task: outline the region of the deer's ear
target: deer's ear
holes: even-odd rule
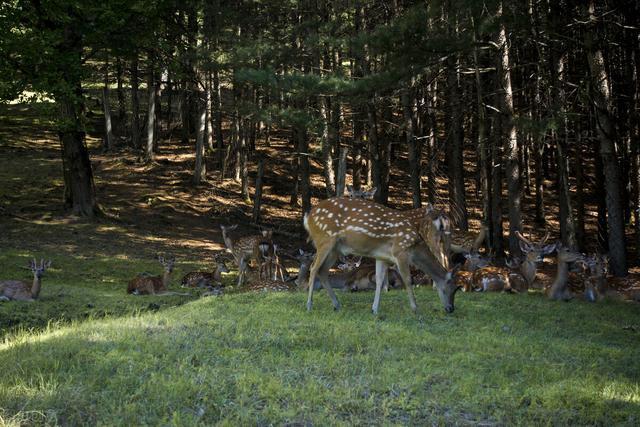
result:
[[[51,264],[51,260],[48,260],[44,265],[44,266],[46,269],[50,268]]]
[[[425,211],[427,215],[431,213],[434,209],[432,204],[431,203],[427,203],[425,207]]]

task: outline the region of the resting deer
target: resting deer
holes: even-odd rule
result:
[[[472,252],[464,255],[465,257],[465,261],[460,270],[455,273],[455,282],[457,286],[461,287],[464,292],[468,292],[472,291],[474,287],[473,282],[473,276],[475,271],[481,268],[489,267],[489,259],[478,252]]]
[[[249,259],[254,259],[261,270],[269,251],[272,246],[272,231],[263,230],[261,235],[256,235],[244,237],[237,239],[232,239],[227,232],[237,229],[237,225],[229,226],[220,225],[224,242],[227,248],[232,254],[239,269],[238,286],[241,286],[245,281],[248,268]]]
[[[361,259],[357,261],[347,261],[339,266],[342,271],[340,272],[328,275],[329,284],[333,289],[347,290],[350,283],[350,279],[352,275],[352,271],[360,265]],[[308,291],[310,268],[314,258],[314,254],[310,252],[306,252],[300,249],[297,258],[300,263],[299,268],[298,275],[294,282],[300,290]],[[322,286],[317,278],[314,281],[314,290],[318,290]]]
[[[351,198],[367,199],[372,200],[374,197],[378,187],[374,187],[367,191],[360,189],[354,189],[354,187],[348,184],[346,187],[348,197]]]
[[[478,233],[467,231],[467,232],[459,230],[452,231],[451,236],[450,251],[453,253],[464,254],[478,252],[485,241],[488,233],[488,228],[486,225],[482,225]]]
[[[525,238],[518,230],[515,233],[519,240],[519,245],[522,252],[525,256],[525,260],[518,266],[514,264],[512,266],[512,270],[518,271],[525,280],[528,288],[534,283],[536,276],[538,262],[542,262],[545,255],[549,255],[556,250],[556,244],[545,244],[551,234],[547,232],[544,238],[540,242],[535,243],[530,240]]]
[[[0,301],[18,300],[23,301],[35,301],[39,296],[41,289],[41,283],[43,274],[51,265],[51,260],[45,262],[43,258],[38,266],[37,262],[35,258],[30,261],[29,268],[33,274],[33,281],[31,284],[25,281],[19,280],[8,280],[0,281]]]
[[[161,295],[165,296],[172,295],[176,295],[191,296],[187,293],[168,292],[168,286],[175,262],[175,258],[166,259],[159,255],[157,259],[164,268],[164,272],[162,276],[139,276],[133,279],[128,283],[127,292],[128,294],[139,295]]]
[[[561,300],[567,301],[573,298],[573,296],[567,286],[569,268],[568,264],[574,262],[579,261],[583,259],[583,255],[570,249],[562,244],[558,243],[556,248],[557,252],[557,272],[554,280],[547,292],[550,299]]]
[[[222,277],[221,273],[228,273],[229,271],[224,260],[216,256],[214,259],[216,265],[213,271],[209,272],[201,271],[188,272],[182,279],[181,283],[181,287],[200,288],[208,288],[216,286],[221,286]]]
[[[435,281],[439,296],[446,312],[454,312],[454,297],[457,289],[452,279],[452,274],[445,269],[432,252],[423,236],[428,232],[430,220],[423,218],[417,228],[404,212],[394,210],[367,200],[338,197],[321,201],[304,216],[304,225],[317,250],[317,254],[311,266],[309,283],[313,283],[317,277],[331,299],[335,309],[340,309],[340,304],[328,281],[328,272],[340,254],[345,255],[352,254],[376,259],[376,290],[372,310],[375,315],[378,311],[382,282],[387,264],[394,264],[407,290],[410,306],[413,311],[417,310],[411,282],[410,265],[414,265],[428,274]],[[309,286],[307,309],[311,311],[314,286]]]

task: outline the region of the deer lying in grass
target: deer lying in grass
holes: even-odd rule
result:
[[[350,185],[346,186],[347,195],[349,198],[364,199],[372,200],[374,197],[378,187],[374,187],[368,191],[360,189],[354,189],[354,187]]]
[[[162,276],[139,276],[133,279],[128,283],[127,292],[128,294],[137,295],[160,295],[164,296],[175,295],[189,296],[192,294],[184,293],[169,292],[168,288],[175,261],[175,256],[168,259],[158,255],[157,259],[164,268],[164,272]]]
[[[478,291],[493,291],[524,292],[528,290],[535,280],[537,271],[537,263],[543,260],[544,255],[552,253],[556,248],[556,244],[546,245],[549,236],[548,232],[540,243],[534,243],[527,239],[520,233],[516,232],[517,237],[520,239],[520,249],[525,255],[525,261],[507,261],[507,268],[497,267],[485,267],[477,269],[473,274],[471,286]]]
[[[200,271],[195,271],[187,273],[182,279],[181,283],[181,287],[200,288],[209,288],[222,285],[222,273],[228,273],[229,271],[223,259],[218,256],[214,256],[215,266],[214,270],[210,272]]]
[[[405,212],[394,210],[367,200],[337,197],[321,201],[305,215],[304,225],[317,250],[316,256],[311,266],[309,282],[314,283],[317,276],[331,300],[335,309],[339,309],[340,305],[328,280],[329,271],[339,256],[352,254],[376,259],[376,291],[372,308],[373,313],[377,315],[384,271],[388,264],[394,264],[406,288],[411,308],[414,312],[417,308],[411,282],[410,265],[414,265],[430,275],[436,284],[439,296],[446,312],[454,312],[454,296],[457,289],[452,279],[452,274],[446,270],[430,249],[424,237],[428,232],[430,219],[420,218],[418,228]],[[314,286],[310,286],[306,309],[311,310]]]
[[[239,269],[238,286],[242,286],[245,280],[250,259],[254,259],[260,271],[264,271],[264,266],[271,250],[272,253],[273,244],[272,239],[272,231],[268,230],[264,230],[261,235],[256,235],[248,236],[236,239],[231,238],[228,232],[237,228],[237,225],[228,226],[220,225],[224,242],[228,251],[231,252]]]
[[[357,261],[346,261],[338,267],[342,270],[342,271],[328,275],[329,286],[334,289],[347,290],[349,284],[353,269],[359,267],[361,259]],[[314,254],[310,252],[306,252],[300,249],[296,259],[300,262],[298,274],[294,282],[300,290],[308,291],[310,268],[314,258]],[[314,282],[314,290],[319,290],[322,286],[317,278]]]
[[[0,281],[0,301],[8,301],[12,300],[27,301],[35,301],[40,295],[42,278],[45,271],[52,265],[50,260],[45,262],[43,258],[38,266],[37,262],[35,258],[30,261],[29,268],[33,274],[33,279],[32,283],[20,280],[6,280]]]
[[[469,292],[474,289],[473,282],[473,274],[477,269],[488,267],[490,263],[488,258],[476,251],[465,254],[465,261],[460,270],[455,273],[455,283],[465,292]]]

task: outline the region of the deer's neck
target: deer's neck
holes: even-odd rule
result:
[[[567,283],[568,279],[568,265],[566,261],[562,261],[558,260],[557,271],[555,279],[551,287],[551,291],[552,295],[559,295],[563,293],[566,288]]]
[[[163,273],[162,280],[163,285],[166,289],[168,287],[170,280],[171,272],[166,271]]]
[[[35,277],[34,275],[34,278],[31,290],[31,295],[33,299],[34,299],[38,298],[41,288],[41,278]]]
[[[520,267],[520,273],[530,286],[535,280],[537,271],[537,264],[535,261],[525,260]]]
[[[414,265],[427,274],[437,283],[444,283],[446,279],[446,275],[447,271],[426,244],[418,244],[413,249],[410,258],[410,263]]]
[[[310,267],[310,264],[306,263],[302,263],[300,267],[297,279],[295,281],[296,285],[300,288],[306,288],[308,284]]]

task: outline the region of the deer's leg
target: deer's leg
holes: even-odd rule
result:
[[[411,309],[415,312],[417,309],[414,293],[413,294],[412,281],[410,271],[410,266],[408,260],[404,257],[397,259],[396,265],[405,287],[407,291],[408,296]]]
[[[240,258],[239,265],[238,287],[242,286],[244,282],[246,271],[248,267],[248,264],[246,258],[244,256]]]
[[[309,289],[308,291],[307,310],[310,311],[312,307],[312,303],[314,287],[316,276],[323,265],[327,261],[327,257],[332,253],[335,245],[335,239],[331,239],[322,245],[318,246],[314,260],[310,268],[308,285]],[[333,295],[334,307],[336,307],[337,300],[332,292],[329,296]]]
[[[319,281],[331,299],[335,310],[340,310],[340,304],[336,296],[334,291],[329,282],[328,277],[330,268],[334,265],[337,259],[337,253],[332,249],[327,256],[324,263],[323,263],[318,272]]]
[[[385,262],[380,260],[376,260],[375,268],[376,270],[375,279],[376,277],[376,288],[374,297],[374,301],[372,307],[372,313],[377,315],[378,313],[381,291],[382,288],[385,283],[388,283],[388,267]]]

